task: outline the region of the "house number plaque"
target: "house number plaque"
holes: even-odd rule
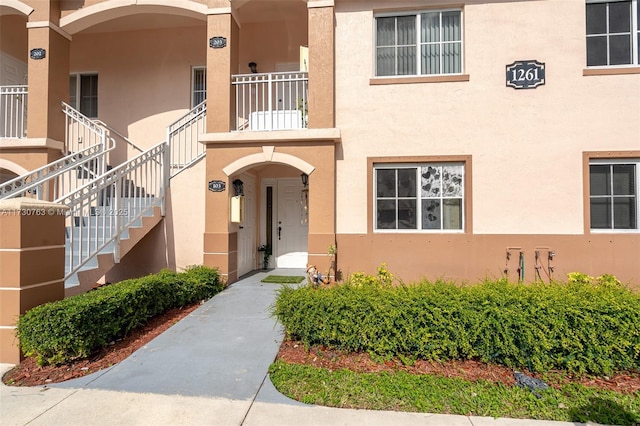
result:
[[[545,85],[545,64],[541,63],[536,60],[527,60],[525,61],[516,61],[506,66],[506,86],[516,89],[534,89],[541,85]]]
[[[227,43],[227,39],[225,37],[218,36],[210,38],[209,42],[209,46],[212,48],[222,48],[226,47]]]
[[[209,182],[208,183],[208,189],[213,192],[221,192],[225,191],[226,187],[226,183],[224,181],[218,180],[213,180]]]
[[[35,60],[44,59],[46,56],[46,50],[42,48],[35,48],[30,50],[30,58]]]

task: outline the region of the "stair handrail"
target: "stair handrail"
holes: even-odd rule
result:
[[[58,202],[70,207],[66,213],[68,230],[67,241],[67,260],[65,280],[79,271],[81,267],[103,251],[108,244],[114,243],[114,259],[117,264],[120,260],[120,242],[123,232],[156,207],[160,207],[164,215],[166,169],[168,143],[162,142],[103,174],[90,182],[61,198]]]
[[[200,135],[206,132],[206,115],[207,105],[205,100],[176,120],[167,127],[167,139],[170,149],[170,177],[173,177],[193,164],[203,157],[206,152],[205,146],[200,143]]]
[[[78,152],[72,153],[60,159],[8,181],[0,184],[0,199],[14,198],[20,196],[27,196],[42,200],[56,200],[75,189],[73,183],[74,179],[66,178],[74,173],[82,173],[94,177],[101,175],[104,170],[98,170],[102,163],[102,156],[106,155],[106,151],[113,149],[113,147],[107,149],[101,144],[87,147]]]
[[[126,136],[125,135],[103,121],[98,119],[92,119],[95,123],[120,137],[123,140],[129,145],[139,152],[144,152],[144,149],[140,147],[137,145]]]
[[[108,139],[106,136],[106,129],[63,101],[61,102],[63,112],[66,118],[65,129],[65,147],[66,153],[70,153],[78,151],[81,145],[86,146],[90,146],[98,144],[106,144]],[[115,140],[111,139],[113,142],[115,145]]]

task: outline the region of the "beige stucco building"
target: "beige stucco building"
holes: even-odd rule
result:
[[[635,285],[640,285],[640,229],[638,224],[640,173],[640,0],[438,0],[289,0],[90,0],[76,1],[0,0],[0,85],[3,89],[0,117],[0,173],[3,183],[89,145],[70,130],[79,113],[111,142],[106,170],[122,165],[163,142],[168,148],[162,189],[137,192],[162,196],[162,213],[120,254],[65,289],[67,294],[83,291],[98,280],[112,281],[165,268],[181,269],[195,263],[219,267],[231,282],[264,264],[260,245],[272,248],[269,267],[303,267],[313,263],[326,272],[330,264],[329,246],[335,245],[338,276],[360,271],[371,273],[383,262],[403,281],[442,277],[464,282],[503,276],[528,281],[562,278],[574,270],[593,275],[609,273]],[[3,295],[15,290],[2,284]]]

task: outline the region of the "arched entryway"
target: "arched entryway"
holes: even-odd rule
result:
[[[326,270],[330,259],[327,253],[328,246],[335,243],[335,139],[321,138],[299,145],[277,141],[272,145],[264,145],[264,140],[239,143],[207,143],[207,183],[224,183],[231,190],[207,191],[204,245],[204,264],[218,267],[233,282],[247,271],[244,252],[254,250],[255,255],[255,269],[262,268],[264,252],[257,251],[260,247],[269,246],[272,253],[268,266],[272,268],[304,268],[310,263]],[[235,222],[233,209],[235,190],[232,183],[238,179],[244,181],[255,181],[257,194],[251,196],[245,189],[245,222]],[[250,246],[251,239],[246,237],[247,229],[255,235],[255,244]],[[248,222],[254,213],[256,221]]]
[[[244,165],[240,170],[229,177],[235,194],[241,185],[243,212],[240,222],[234,211],[234,199],[231,203],[231,228],[237,227],[237,259],[238,277],[257,269],[272,268],[305,268],[308,262],[309,204],[309,194],[308,175],[298,168],[286,164],[266,162],[262,156],[259,163],[250,166]],[[313,170],[312,166],[298,159],[294,162],[309,172]],[[226,170],[231,170],[240,164],[236,163]]]

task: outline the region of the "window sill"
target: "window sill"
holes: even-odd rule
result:
[[[423,76],[397,77],[381,77],[371,78],[369,84],[372,85],[407,84],[435,83],[454,82],[465,82],[469,81],[470,77],[468,74],[458,74],[454,75]]]
[[[588,68],[583,70],[583,76],[590,76],[613,75],[638,74],[640,74],[640,67],[634,67],[607,68]]]

